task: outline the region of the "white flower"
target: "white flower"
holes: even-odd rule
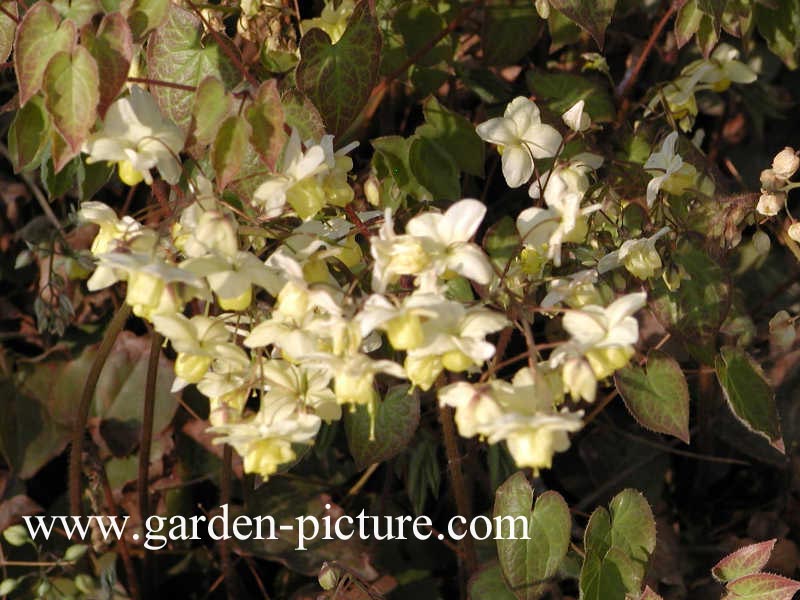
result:
[[[638,339],[638,322],[632,315],[645,305],[646,299],[646,294],[641,292],[624,295],[605,308],[594,305],[585,306],[579,310],[570,310],[563,316],[563,326],[576,342],[583,348],[601,348],[615,346],[627,346],[635,344]]]
[[[723,92],[733,83],[739,83],[748,84],[754,82],[757,78],[756,73],[748,66],[738,60],[739,50],[725,43],[721,43],[715,49],[708,60],[701,59],[692,63],[683,69],[683,73],[689,76],[702,68],[702,72],[698,82],[706,85],[716,92]]]
[[[612,252],[600,259],[597,266],[598,272],[602,274],[610,270],[623,266],[634,275],[642,280],[649,279],[662,267],[662,262],[658,253],[655,248],[655,242],[670,231],[670,227],[664,227],[649,238],[626,240],[619,249]]]
[[[584,100],[580,100],[563,114],[562,118],[564,122],[572,131],[581,132],[589,128],[591,124],[590,116],[584,112],[584,108],[585,104]]]
[[[679,193],[694,181],[696,171],[692,165],[683,162],[682,158],[676,153],[676,146],[679,134],[673,130],[664,140],[659,150],[651,154],[644,165],[644,169],[653,172],[654,177],[648,182],[646,197],[648,207],[652,206],[659,191],[663,188],[672,193]],[[667,183],[674,183],[674,185],[668,189]]]
[[[581,271],[571,274],[566,278],[555,279],[549,283],[547,295],[541,301],[541,308],[549,308],[564,302],[575,309],[586,304],[596,304],[600,297],[598,290],[595,286],[598,274],[595,269]]]
[[[125,183],[132,185],[143,179],[149,186],[153,181],[150,170],[155,167],[167,183],[175,184],[180,180],[181,170],[177,156],[183,147],[184,137],[180,129],[161,114],[153,97],[137,86],[133,86],[129,97],[120,98],[111,105],[106,115],[102,131],[91,136],[84,145],[83,151],[88,154],[87,163],[109,161],[118,163],[120,176]]]
[[[550,158],[557,154],[562,144],[562,137],[558,131],[551,126],[542,123],[539,108],[529,99],[521,96],[514,99],[507,107],[503,117],[493,118],[477,126],[477,133],[484,140],[499,146],[502,151],[502,169],[508,185],[513,188],[519,187],[528,181],[534,172],[534,159]]]

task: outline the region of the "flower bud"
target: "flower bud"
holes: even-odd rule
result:
[[[762,189],[768,191],[774,191],[779,189],[785,185],[785,179],[781,178],[773,169],[764,169],[760,175],[760,181]]]
[[[324,562],[320,570],[318,577],[319,584],[324,590],[329,591],[334,589],[337,585],[341,575],[340,571],[326,562]]]
[[[786,350],[792,346],[796,337],[796,329],[794,324],[794,320],[787,311],[781,310],[772,317],[769,322],[770,340],[774,345],[781,349]]]
[[[768,253],[770,249],[771,244],[769,236],[761,230],[757,230],[754,234],[752,238],[752,242],[755,249],[759,256]]]
[[[786,147],[773,158],[773,169],[778,176],[787,179],[793,176],[800,166],[800,159],[792,147]]]
[[[364,183],[363,189],[367,201],[371,206],[379,207],[381,204],[380,190],[377,178],[370,176]]]
[[[784,206],[786,201],[786,194],[783,192],[764,192],[760,197],[755,210],[760,214],[766,216],[776,216]]]
[[[800,242],[800,222],[796,222],[789,226],[787,233],[789,237],[796,242]]]

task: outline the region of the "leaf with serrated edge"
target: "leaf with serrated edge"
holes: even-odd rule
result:
[[[557,492],[549,491],[539,496],[532,508],[534,491],[522,472],[517,472],[506,480],[495,493],[494,520],[504,518],[497,532],[497,551],[503,574],[519,600],[534,600],[541,597],[549,587],[544,582],[556,574],[569,548],[571,518],[567,504]],[[523,536],[524,530],[520,518],[527,523],[527,539]],[[513,525],[515,539],[509,539]]]
[[[74,23],[68,20],[61,21],[59,13],[45,0],[40,0],[27,11],[18,27],[15,41],[14,66],[18,82],[20,106],[24,106],[31,97],[41,89],[45,70],[52,57],[59,52],[71,52],[77,40],[77,29]]]
[[[298,87],[318,109],[326,124],[329,132],[337,136],[342,134],[363,108],[376,81],[380,62],[381,38],[376,19],[370,12],[366,1],[362,1],[355,8],[344,33],[336,44],[332,44],[329,35],[320,29],[311,29],[302,39],[300,45],[301,59],[296,70],[296,79]]]
[[[721,559],[712,569],[712,574],[719,582],[727,582],[746,575],[760,572],[768,562],[777,540],[773,539],[763,542],[745,546]]]
[[[319,141],[325,133],[325,125],[317,109],[304,94],[295,88],[290,88],[281,95],[281,102],[286,123],[291,127],[298,130],[301,139]]]
[[[218,132],[212,151],[211,159],[216,173],[216,182],[219,190],[224,190],[228,183],[236,177],[241,169],[245,158],[245,152],[248,145],[251,132],[250,124],[241,116],[232,116],[224,121]]]
[[[729,406],[736,418],[752,431],[768,439],[773,447],[781,452],[785,452],[773,390],[762,374],[760,369],[743,349],[731,347],[723,347],[717,357],[715,366],[717,377]]]
[[[129,72],[133,53],[133,40],[131,31],[127,21],[121,13],[112,13],[104,16],[95,34],[91,29],[85,33],[83,42],[97,63],[99,78],[99,99],[98,110],[99,116],[103,118],[108,108],[123,88]]]
[[[99,100],[99,80],[97,64],[87,49],[78,45],[72,53],[60,52],[51,59],[44,76],[45,104],[52,118],[54,126],[63,137],[73,152],[77,152],[89,134],[90,130],[96,119],[96,113]]]
[[[371,464],[388,460],[406,448],[418,425],[420,416],[419,397],[417,393],[409,393],[409,385],[400,385],[389,389],[383,401],[377,403],[375,413],[374,440],[370,440],[370,417],[365,406],[361,405],[354,411],[345,413],[345,431],[349,448],[358,469],[363,469]]]
[[[617,0],[549,0],[552,6],[563,13],[569,18],[589,33],[601,49],[603,48],[605,31],[611,20]]]
[[[204,40],[202,23],[196,15],[172,3],[168,17],[164,24],[153,32],[147,43],[147,60],[148,76],[154,79],[192,86],[198,86],[203,79],[210,75],[217,77],[225,84],[228,91],[240,81],[241,75],[230,62],[223,51],[215,42]],[[189,128],[196,93],[163,85],[151,87],[151,92],[163,112],[185,131]]]
[[[653,351],[648,354],[646,370],[636,366],[627,367],[619,370],[615,376],[615,384],[627,408],[640,425],[655,432],[672,435],[689,444],[689,410],[690,398],[688,386],[683,372],[675,359],[661,351]]]
[[[726,589],[728,593],[726,597],[732,600],[791,600],[800,588],[800,582],[770,573],[757,573],[742,577],[728,583]]]

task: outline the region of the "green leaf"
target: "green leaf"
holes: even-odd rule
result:
[[[209,145],[215,140],[223,121],[233,112],[233,98],[228,94],[222,81],[214,76],[207,76],[198,86],[192,113],[193,117],[193,129],[194,137],[200,145]]]
[[[426,123],[417,128],[416,134],[429,139],[433,141],[450,155],[460,170],[482,178],[484,170],[484,157],[485,145],[477,134],[471,122],[462,116],[441,106],[434,96],[432,96],[422,105]]]
[[[683,47],[698,31],[704,13],[699,9],[697,0],[689,0],[679,9],[675,22],[674,32],[679,48]]]
[[[800,582],[770,573],[759,573],[745,576],[729,583],[725,589],[729,594],[725,597],[734,600],[791,600],[800,588]]]
[[[59,52],[71,52],[77,40],[77,29],[74,23],[68,20],[63,21],[55,8],[45,0],[40,0],[25,13],[17,31],[14,56],[14,66],[18,82],[20,106],[24,106],[32,96],[41,89],[45,71],[51,58]]]
[[[540,70],[527,72],[526,78],[529,89],[542,99],[552,111],[560,115],[580,100],[585,100],[585,110],[594,122],[611,122],[615,115],[614,104],[605,82],[598,79],[567,73],[550,73]]]
[[[447,24],[444,18],[430,6],[422,3],[410,2],[404,2],[398,6],[393,23],[393,29],[401,34],[403,39],[402,47],[404,59],[416,55],[444,30]],[[433,67],[445,61],[450,61],[454,55],[453,37],[448,35],[438,41],[436,45],[425,53],[415,64],[422,67]]]
[[[439,446],[439,440],[433,437],[433,435],[421,430],[419,435],[409,447],[409,456],[406,481],[407,492],[415,514],[419,515],[423,514],[429,494],[436,498],[438,497],[441,480],[441,473],[437,454]]]
[[[767,438],[771,445],[781,452],[785,452],[775,400],[774,391],[764,377],[760,368],[743,349],[732,347],[724,347],[720,351],[715,364],[717,377],[729,406],[739,421],[752,431]]]
[[[52,118],[54,126],[68,144],[71,151],[77,153],[86,139],[96,119],[99,100],[99,77],[97,64],[87,49],[82,46],[77,46],[72,53],[60,52],[51,59],[44,76],[45,104]]]
[[[99,78],[99,98],[98,111],[100,118],[104,117],[108,108],[123,88],[127,79],[133,55],[133,40],[131,31],[128,23],[121,13],[112,13],[104,16],[96,32],[90,29],[85,30],[82,42],[87,48],[97,63]]]
[[[639,492],[627,488],[615,496],[610,503],[610,512],[599,506],[591,516],[584,535],[584,542],[586,554],[580,577],[581,599],[586,600],[604,600],[608,598],[624,598],[627,593],[639,593],[649,558],[655,548],[656,536],[655,522],[649,504]]]
[[[470,600],[515,600],[516,596],[509,588],[503,577],[501,570],[498,564],[495,562],[487,566],[483,567],[470,578],[468,585],[468,596]]]
[[[749,575],[760,572],[768,562],[777,540],[774,539],[745,546],[726,556],[717,563],[712,569],[712,575],[716,580],[725,583]]]
[[[532,2],[525,0],[513,0],[509,2],[493,0],[486,4],[481,40],[483,45],[483,58],[485,63],[489,65],[511,65],[516,63],[521,59],[534,47],[541,35],[544,23],[538,14]]]
[[[52,160],[43,161],[41,167],[41,179],[49,198],[57,198],[62,196],[72,189],[75,184],[79,169],[83,166],[80,159],[72,159],[66,166],[57,173],[55,172],[54,165]]]
[[[371,464],[385,461],[395,456],[405,449],[417,428],[420,416],[419,398],[417,393],[409,393],[410,388],[406,384],[390,388],[382,402],[376,404],[374,419],[374,439],[370,440],[372,421],[366,406],[360,405],[353,411],[345,414],[345,430],[350,451],[359,470],[363,469]]]
[[[342,134],[357,116],[365,104],[376,81],[380,62],[381,36],[375,17],[370,13],[367,2],[362,0],[356,7],[348,22],[347,29],[338,42],[333,45],[327,33],[318,28],[311,29],[302,39],[300,45],[301,59],[296,70],[297,86],[319,110],[329,132],[337,136]]]
[[[550,0],[550,5],[560,11],[590,34],[602,51],[604,44],[605,31],[611,20],[617,0]]]
[[[317,109],[305,95],[294,87],[281,94],[281,101],[286,123],[291,127],[298,130],[302,140],[312,139],[318,142],[325,134],[325,125]]]
[[[252,129],[250,140],[256,151],[267,166],[274,170],[287,140],[287,136],[284,129],[284,112],[275,80],[269,80],[261,85],[252,104],[246,109],[246,117]]]
[[[134,0],[133,4],[128,14],[128,19],[133,35],[137,42],[143,40],[146,34],[162,25],[169,15],[171,3],[170,0]]]
[[[652,351],[648,354],[646,370],[637,366],[629,366],[618,371],[615,376],[616,386],[628,409],[641,426],[656,432],[672,435],[689,444],[689,407],[690,399],[688,387],[684,374],[676,360],[670,356],[660,351]]]
[[[389,178],[400,191],[409,195],[420,201],[432,201],[431,195],[421,184],[417,179],[411,169],[409,156],[410,146],[413,138],[404,138],[400,136],[385,136],[369,140],[375,150],[373,158],[373,164],[380,179]]]
[[[148,73],[151,78],[191,86],[198,86],[202,80],[211,75],[221,80],[228,91],[240,81],[240,74],[231,63],[221,48],[214,41],[204,39],[202,23],[196,15],[172,3],[168,17],[162,26],[155,30],[148,41],[147,50]],[[165,86],[153,86],[151,91],[163,112],[186,132],[190,124],[194,102],[195,92],[188,91]]]
[[[80,29],[90,22],[95,15],[103,11],[103,9],[99,0],[53,0],[52,4],[59,12],[63,18],[71,20]]]
[[[756,25],[762,36],[766,39],[769,49],[774,53],[791,69],[796,69],[800,61],[800,0],[783,0],[768,4],[754,3],[752,10],[754,11]]]
[[[431,192],[435,199],[450,200],[461,197],[461,190],[459,173],[454,160],[435,142],[427,138],[414,135],[409,150],[409,163],[412,173],[419,183]]]
[[[548,491],[538,497],[532,510],[534,491],[522,472],[517,472],[499,487],[495,494],[494,519],[505,518],[497,527],[497,551],[502,571],[508,584],[520,600],[534,600],[543,596],[550,585],[544,582],[556,574],[569,548],[571,521],[569,509],[564,500],[557,492]],[[512,525],[515,539],[502,539],[511,537]]]
[[[519,233],[517,229],[515,221],[510,216],[506,215],[488,229],[483,241],[484,247],[490,258],[502,273],[508,262],[514,258],[520,250],[521,242]]]
[[[18,4],[15,0],[5,0],[0,3],[5,12],[0,12],[0,62],[5,62],[10,55],[13,48],[14,40],[17,27],[17,22],[13,20],[6,12],[15,17],[19,17]]]
[[[51,128],[51,122],[50,117],[45,108],[43,98],[35,96],[17,111],[9,129],[8,138],[8,147],[15,172],[27,169],[36,168],[41,161],[48,141]]]
[[[231,116],[224,121],[220,128],[212,149],[211,158],[216,176],[216,183],[219,190],[224,190],[228,183],[237,177],[242,167],[251,132],[251,128],[248,122],[241,116]]]

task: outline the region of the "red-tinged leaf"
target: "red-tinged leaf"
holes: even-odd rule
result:
[[[262,84],[257,93],[254,102],[246,111],[246,117],[252,128],[251,143],[263,161],[270,169],[274,169],[287,140],[287,136],[284,128],[285,118],[280,96],[277,86],[276,81],[272,79]]]
[[[742,577],[727,584],[725,600],[791,600],[800,588],[800,582],[770,573],[757,573]]]
[[[77,40],[77,28],[71,20],[62,20],[56,9],[47,0],[40,0],[26,12],[17,30],[15,43],[14,64],[19,90],[19,106],[24,106],[26,102],[42,88],[44,73],[52,57],[60,52],[71,52]]]
[[[670,356],[660,351],[653,351],[648,354],[646,371],[642,368],[634,366],[624,368],[617,372],[615,379],[616,386],[632,416],[645,428],[677,437],[685,443],[689,444],[689,413],[690,397],[687,382],[679,364]]]
[[[166,21],[151,34],[147,46],[147,62],[148,76],[154,79],[196,87],[207,77],[211,75],[221,80],[229,92],[240,80],[241,76],[219,45],[210,38],[206,39],[203,34],[204,29],[200,20],[196,15],[172,3]],[[152,87],[151,91],[162,111],[186,132],[190,125],[196,92],[161,85]],[[236,53],[236,48],[230,45],[229,50]]]
[[[653,591],[649,586],[645,586],[644,590],[638,600],[663,600],[662,596]]]
[[[223,190],[239,173],[243,165],[251,131],[249,123],[242,116],[232,116],[225,120],[220,128],[213,147],[211,158],[216,174],[216,182],[219,190]]]
[[[159,26],[164,22],[168,15],[170,7],[170,0],[134,0],[128,15],[131,29],[137,41],[141,41],[147,33],[153,30]]]
[[[301,139],[306,140],[311,139],[319,141],[325,133],[325,126],[318,110],[304,94],[295,88],[290,88],[281,95],[281,101],[286,122],[289,126],[298,130]]]
[[[54,168],[54,173],[58,173],[76,156],[80,153],[80,149],[74,150],[55,129],[51,129],[50,150]]]
[[[777,539],[771,540],[746,546],[728,555],[719,561],[712,569],[712,574],[719,582],[727,582],[748,575],[760,572],[768,562]]]
[[[16,1],[9,1],[7,0],[0,3],[5,12],[0,11],[0,62],[5,62],[11,53],[13,47],[14,39],[17,27],[17,22],[8,15],[18,16],[18,5]]]
[[[195,139],[200,145],[207,146],[214,141],[224,120],[233,112],[233,99],[227,92],[223,83],[217,77],[209,76],[202,81],[197,89],[193,111],[193,134]]]
[[[97,108],[100,97],[98,67],[96,62],[87,49],[82,46],[77,46],[72,53],[60,52],[51,59],[44,76],[45,104],[53,120],[54,127],[63,137],[72,151],[79,152],[82,144],[88,136],[97,116]]]
[[[300,46],[301,59],[296,71],[297,86],[318,109],[330,133],[340,136],[357,116],[365,104],[377,78],[381,54],[381,37],[376,18],[370,12],[367,2],[362,1],[356,7],[349,21],[345,32],[336,44],[332,44],[329,35],[320,29],[312,29],[302,38]]]
[[[127,21],[121,13],[112,13],[106,15],[102,20],[96,32],[90,30],[85,33],[83,42],[94,58],[98,66],[99,82],[99,98],[98,111],[99,115],[102,119],[110,105],[121,91],[127,79],[133,54],[133,37]]]

